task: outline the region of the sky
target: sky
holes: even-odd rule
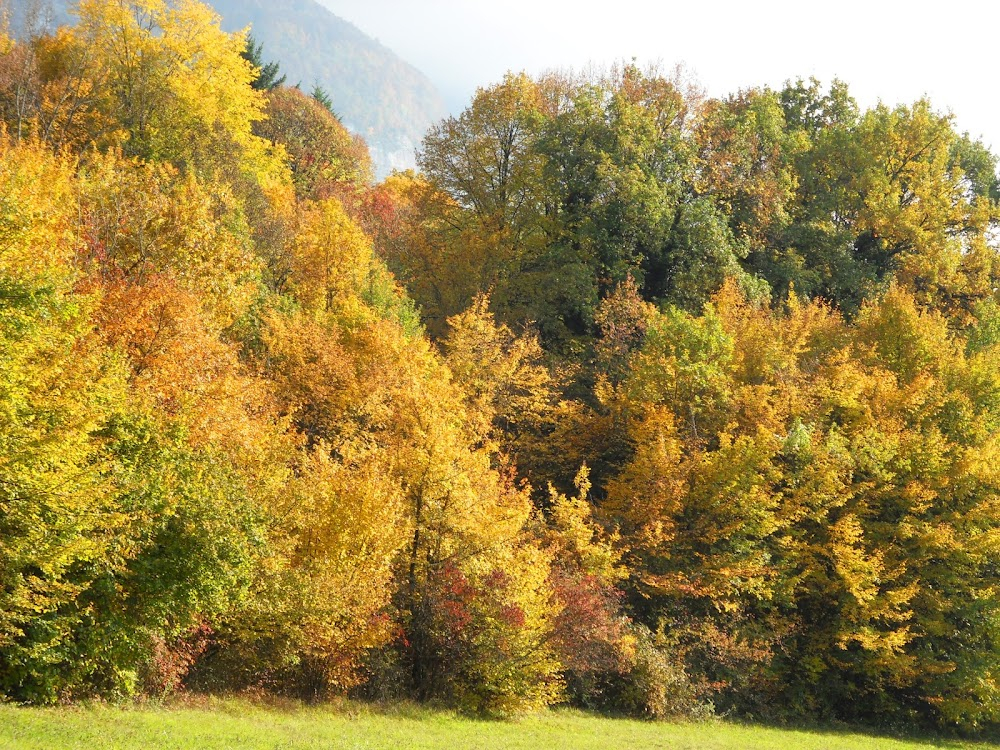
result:
[[[456,114],[467,105],[477,88],[500,80],[508,70],[539,73],[549,69],[581,68],[635,58],[640,63],[660,63],[668,72],[681,63],[711,96],[722,96],[750,86],[781,86],[786,79],[815,76],[826,84],[836,76],[847,82],[861,105],[911,103],[926,94],[938,110],[954,112],[958,128],[1000,150],[1000,104],[996,82],[1000,5],[988,0],[841,0],[837,2],[809,0],[660,0],[573,0],[319,0],[323,4],[387,46],[431,78]]]

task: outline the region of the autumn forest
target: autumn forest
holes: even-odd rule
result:
[[[711,99],[681,75],[627,64],[594,73],[510,74],[426,133],[415,169],[376,182],[367,146],[343,127],[328,96],[282,82],[279,63],[244,33],[224,34],[213,10],[195,0],[78,0],[72,26],[0,36],[0,699],[32,704],[159,697],[182,691],[419,701],[498,718],[557,704],[648,718],[711,716],[972,730],[996,728],[1000,719],[1000,195],[996,156],[928,102],[860,109],[845,83],[800,80]]]

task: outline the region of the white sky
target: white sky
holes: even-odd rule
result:
[[[997,82],[1000,53],[1000,4],[994,0],[847,0],[819,2],[807,0],[661,0],[501,0],[319,0],[336,13],[384,43],[434,80],[454,110],[461,110],[477,87],[498,81],[508,69],[536,73],[551,68],[582,67],[636,57],[639,62],[661,62],[667,71],[682,62],[712,96],[755,85],[779,86],[788,78],[815,76],[826,84],[835,76],[845,80],[862,105],[908,103],[926,94],[938,110],[955,112],[958,127],[1000,149],[1000,107]]]

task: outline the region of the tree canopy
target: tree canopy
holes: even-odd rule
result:
[[[371,156],[318,98],[285,86],[249,35],[224,33],[214,12],[195,0],[80,0],[74,25],[0,45],[0,700],[35,703],[251,689],[316,699],[336,694],[440,702],[478,715],[507,716],[560,702],[649,718],[722,712],[772,721],[850,721],[873,725],[995,730],[1000,722],[1000,327],[997,160],[926,101],[861,110],[844,84],[801,81],[709,99],[676,78],[628,64],[593,76],[510,74],[426,134],[416,171],[373,182]]]

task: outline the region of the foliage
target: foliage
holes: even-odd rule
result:
[[[629,65],[585,77],[509,75],[427,135],[419,173],[401,173],[372,186],[369,155],[319,102],[281,85],[257,90],[259,45],[221,32],[217,16],[194,0],[84,0],[75,24],[0,49],[0,457],[0,699],[38,703],[245,688],[318,699],[352,690],[445,704],[469,713],[507,717],[559,702],[652,718],[710,715],[714,707],[741,716],[982,730],[1000,726],[999,464],[1000,409],[996,159],[925,102],[862,111],[838,81],[826,91],[814,80],[707,100],[675,78]]]
[[[673,657],[671,645],[658,643],[659,638],[639,625],[631,636],[626,671],[612,683],[605,698],[608,707],[623,714],[659,719],[684,717],[689,718],[706,719],[712,717],[712,704],[699,702],[698,690],[691,682],[684,670],[684,666]]]
[[[252,34],[248,34],[245,48],[242,55],[252,66],[257,72],[257,76],[251,83],[252,88],[259,91],[270,91],[284,84],[287,79],[286,74],[279,77],[280,65],[277,61],[265,62],[263,56],[263,43],[256,40]]]
[[[73,212],[69,165],[34,146],[22,150],[5,145],[0,175],[5,187],[0,213],[3,250],[0,261],[0,490],[0,691],[33,702],[53,700],[61,686],[72,680],[72,634],[86,612],[78,603],[82,593],[106,565],[120,517],[107,498],[106,463],[99,444],[91,438],[122,393],[122,373],[87,328],[89,300],[73,295],[70,263],[76,248],[71,228]]]
[[[991,423],[991,407],[967,395],[963,383],[948,373],[970,367],[962,346],[939,314],[920,311],[911,295],[894,288],[880,301],[866,306],[853,328],[819,304],[794,303],[786,316],[755,308],[724,292],[698,322],[674,315],[661,334],[655,327],[634,359],[632,408],[641,410],[633,426],[634,458],[609,484],[605,512],[617,520],[633,555],[634,586],[647,595],[651,614],[670,625],[695,675],[735,692],[776,689],[794,710],[874,721],[880,716],[934,715],[938,721],[971,724],[991,720],[990,676],[996,668],[987,658],[971,668],[948,654],[989,653],[963,645],[966,638],[991,640],[993,598],[978,586],[989,576],[977,551],[987,528],[957,521],[990,517],[991,477],[971,468],[970,457],[990,454],[989,428],[973,430],[963,420]],[[959,614],[971,606],[982,618]],[[756,687],[739,688],[748,674]]]
[[[489,310],[489,299],[484,296],[476,299],[471,308],[448,319],[449,332],[442,345],[446,361],[456,382],[463,391],[463,400],[471,423],[473,432],[480,440],[492,442],[516,459],[518,444],[522,446],[538,435],[550,415],[555,395],[555,381],[543,360],[543,352],[536,338],[530,335],[517,336],[507,325],[498,325]]]
[[[372,174],[372,164],[364,143],[355,136],[350,135],[340,122],[318,101],[294,88],[275,86],[268,91],[266,119],[254,125],[254,132],[261,137],[283,146],[289,158],[293,182],[300,197],[318,199],[326,198],[352,184],[360,186],[370,182]]]

